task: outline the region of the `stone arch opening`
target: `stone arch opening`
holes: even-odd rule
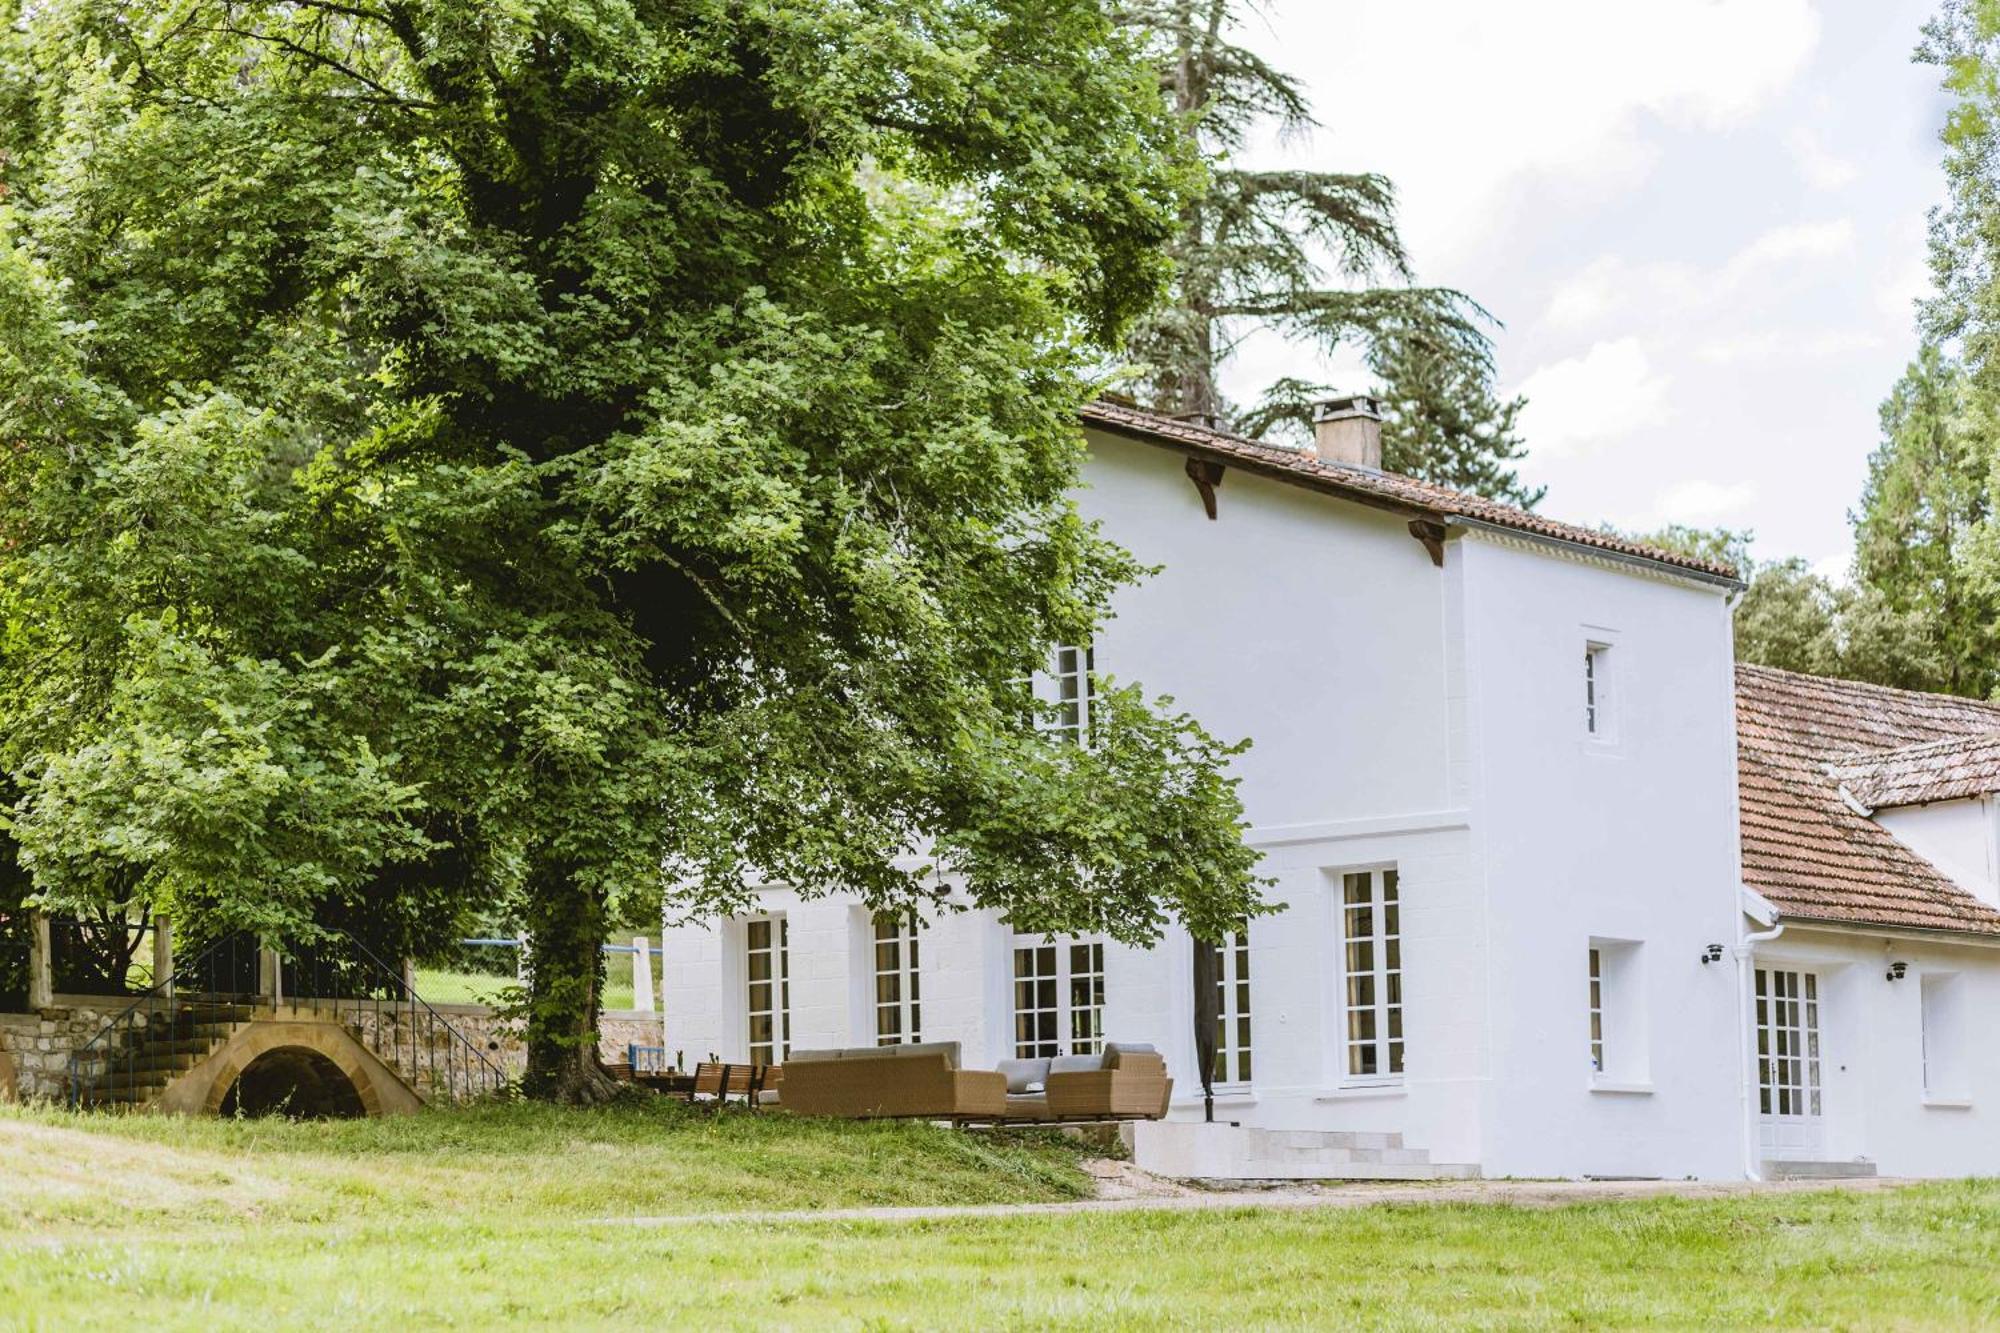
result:
[[[360,1090],[339,1065],[325,1055],[302,1046],[283,1046],[260,1054],[245,1067],[223,1097],[219,1110],[225,1115],[281,1115],[296,1119],[358,1118],[369,1114]]]

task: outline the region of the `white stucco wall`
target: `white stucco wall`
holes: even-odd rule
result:
[[[2000,1011],[2000,948],[1961,945],[1941,940],[1793,927],[1755,954],[1760,965],[1811,970],[1820,978],[1825,1159],[1873,1161],[1883,1176],[2000,1175],[2000,1045],[1991,1041],[1989,1016]],[[1926,1033],[1923,1011],[1924,977],[1957,985],[1957,1021],[1942,1032]],[[1925,1088],[1926,1037],[1956,1069],[1958,1076],[1932,1092]],[[1888,981],[1889,963],[1906,963],[1903,979]]]
[[[1700,963],[1706,945],[1736,940],[1737,857],[1732,667],[1727,602],[1717,589],[1600,568],[1525,545],[1472,535],[1451,547],[1465,569],[1468,654],[1478,759],[1473,806],[1491,964],[1492,1063],[1483,1166],[1504,1174],[1732,1175],[1740,1164],[1732,1143],[1737,1101],[1734,966]],[[1604,1078],[1589,1069],[1587,955],[1594,940],[1624,971]],[[1603,644],[1608,687],[1598,737],[1585,730],[1582,676],[1586,645]]]
[[[1452,540],[1439,570],[1399,516],[1230,470],[1210,522],[1177,454],[1145,444],[1095,437],[1081,508],[1161,574],[1121,594],[1096,643],[1099,671],[1173,697],[1218,736],[1255,741],[1239,763],[1245,807],[1282,911],[1251,924],[1255,1087],[1220,1104],[1228,1118],[1273,1127],[1396,1131],[1440,1162],[1477,1163],[1489,1173],[1734,1176],[1741,1166],[1733,966],[1701,966],[1702,946],[1735,941],[1735,820],[1729,629],[1722,593],[1470,536]],[[1407,1071],[1401,1087],[1346,1087],[1337,904],[1342,870],[1394,864],[1401,882]],[[961,1040],[970,1063],[1011,1055],[1010,932],[990,913],[941,914],[922,931],[924,1038]],[[851,902],[806,902],[774,889],[765,904],[791,918],[793,1045],[869,1043],[864,916]],[[1177,1083],[1177,1116],[1197,1116],[1187,942],[1173,937],[1153,951],[1107,947],[1107,1035],[1161,1045]],[[665,983],[669,1048],[744,1056],[740,924],[671,929]],[[1586,950],[1592,937],[1637,943],[1631,1007],[1649,1018],[1624,1036],[1644,1048],[1645,1089],[1593,1090],[1586,1059]],[[1613,643],[1616,743],[1597,747],[1581,737],[1581,652],[1588,636]]]
[[[1995,801],[1989,796],[1915,806],[1878,809],[1873,818],[1906,845],[1940,869],[1959,886],[1990,905],[2000,906],[2000,857],[1997,853]]]

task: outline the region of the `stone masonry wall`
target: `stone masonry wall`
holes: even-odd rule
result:
[[[0,1100],[10,1095],[5,1070],[11,1065],[14,1095],[22,1100],[60,1100],[68,1095],[69,1055],[92,1040],[129,1005],[129,1000],[57,995],[53,1006],[36,1014],[0,1014]],[[462,1069],[467,1058],[444,1030],[418,1016],[413,1029],[407,1011],[363,1009],[341,1014],[362,1040],[422,1093],[431,1094],[421,1073],[453,1061]],[[520,1027],[481,1005],[436,1005],[435,1013],[514,1079],[525,1070],[526,1054]],[[630,1044],[659,1046],[662,1031],[660,1014],[613,1010],[600,1016],[600,1058],[608,1062],[625,1061]]]

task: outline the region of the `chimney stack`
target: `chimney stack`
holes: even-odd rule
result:
[[[1316,450],[1322,461],[1348,464],[1376,471],[1382,470],[1381,403],[1373,396],[1356,394],[1325,400],[1315,404],[1313,418]]]

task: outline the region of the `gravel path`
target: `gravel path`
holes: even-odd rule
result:
[[[1379,1184],[1375,1183],[1282,1184],[1264,1188],[1207,1188],[1144,1176],[1121,1163],[1104,1163],[1117,1171],[1094,1170],[1106,1197],[1071,1202],[956,1206],[860,1207],[817,1210],[739,1212],[600,1219],[605,1225],[669,1227],[726,1222],[761,1224],[842,1221],[896,1221],[1156,1211],[1197,1211],[1248,1208],[1283,1209],[1350,1209],[1386,1204],[1477,1204],[1540,1207],[1673,1196],[1705,1200],[1754,1193],[1804,1193],[1837,1190],[1869,1191],[1896,1188],[1911,1182],[1890,1178],[1756,1182],[1509,1180]]]

